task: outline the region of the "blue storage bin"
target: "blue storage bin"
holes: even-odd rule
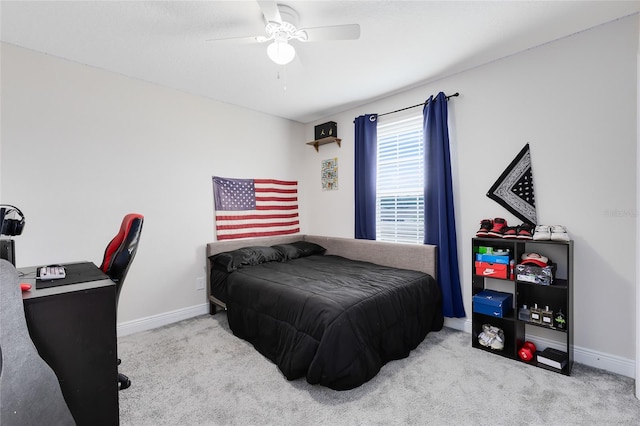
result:
[[[482,314],[501,318],[509,314],[513,308],[513,295],[510,293],[502,292],[491,290],[484,290],[473,296],[473,311]]]

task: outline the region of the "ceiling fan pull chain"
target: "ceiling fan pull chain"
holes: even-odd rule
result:
[[[283,91],[286,92],[287,90],[287,80],[286,65],[283,65],[282,68],[284,76],[284,77],[281,76],[281,72],[282,71],[278,70],[277,74],[277,78],[279,81],[282,77],[283,83]]]

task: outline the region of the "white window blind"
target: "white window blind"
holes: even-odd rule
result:
[[[377,163],[376,226],[376,239],[381,241],[415,243],[422,244],[424,239],[424,152],[422,115],[418,113],[410,116],[383,123],[379,121],[377,128],[378,140]]]

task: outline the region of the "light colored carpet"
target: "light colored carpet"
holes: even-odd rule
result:
[[[248,343],[234,336],[229,329],[225,312],[213,316],[205,315],[160,328],[119,338],[119,356],[122,360],[121,371],[132,379],[132,387],[119,393],[121,425],[419,425],[640,425],[640,402],[634,396],[634,379],[576,364],[570,377],[541,369],[472,348],[469,334],[447,328],[430,334],[407,358],[389,363],[372,380],[353,390],[337,391],[308,384],[305,379],[287,381],[274,364],[262,356]]]

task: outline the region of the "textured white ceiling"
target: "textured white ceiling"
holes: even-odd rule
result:
[[[639,1],[280,1],[298,11],[302,28],[357,23],[362,27],[360,40],[295,43],[297,58],[284,68],[273,63],[266,57],[266,45],[228,41],[206,42],[213,38],[264,35],[264,25],[261,9],[255,0],[241,1],[1,1],[0,6],[2,41],[135,78],[304,123],[317,120],[348,108],[498,59],[639,11]]]

